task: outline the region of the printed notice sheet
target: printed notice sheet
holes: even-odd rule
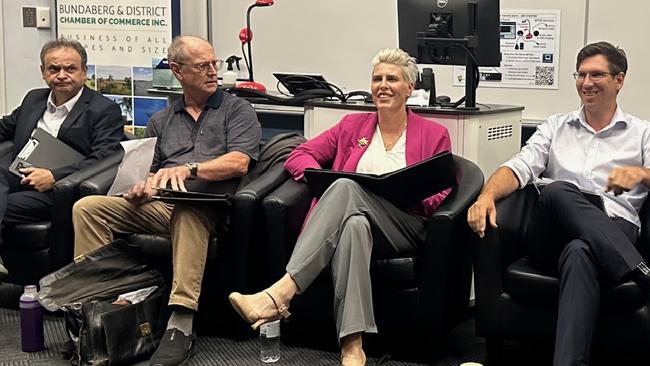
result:
[[[558,75],[560,36],[560,10],[514,10],[502,9],[500,19],[500,47],[502,55],[501,67],[480,67],[480,87],[532,88],[537,89],[558,89]],[[465,67],[454,67],[454,86],[465,86]]]

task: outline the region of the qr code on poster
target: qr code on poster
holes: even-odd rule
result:
[[[535,71],[535,85],[539,85],[550,86],[554,84],[554,66],[536,66]]]

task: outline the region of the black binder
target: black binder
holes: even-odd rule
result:
[[[385,198],[397,206],[404,208],[409,207],[430,196],[456,185],[455,168],[451,152],[442,152],[432,157],[398,170],[380,175],[335,171],[323,169],[305,169],[304,174],[311,193],[317,197],[321,196],[328,187],[337,179],[346,178],[353,180],[373,192]]]
[[[70,165],[82,160],[85,156],[40,128],[38,127],[9,167],[9,171],[21,178],[25,176],[18,169],[32,167],[43,168],[51,170]]]
[[[210,193],[191,191],[184,192],[165,188],[158,188],[158,195],[151,197],[155,200],[173,204],[181,203],[192,204],[207,203],[214,204],[231,205],[232,194],[228,193]]]

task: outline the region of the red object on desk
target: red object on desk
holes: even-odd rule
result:
[[[266,93],[267,89],[264,85],[258,82],[252,81],[247,81],[245,82],[237,83],[236,87],[238,88],[242,88],[253,89],[259,91],[263,93]]]

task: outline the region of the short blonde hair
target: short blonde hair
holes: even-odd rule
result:
[[[380,63],[389,63],[400,67],[402,71],[404,79],[408,82],[414,84],[417,78],[418,72],[418,68],[415,59],[404,51],[398,48],[387,48],[379,50],[372,60],[373,67],[376,67]]]

